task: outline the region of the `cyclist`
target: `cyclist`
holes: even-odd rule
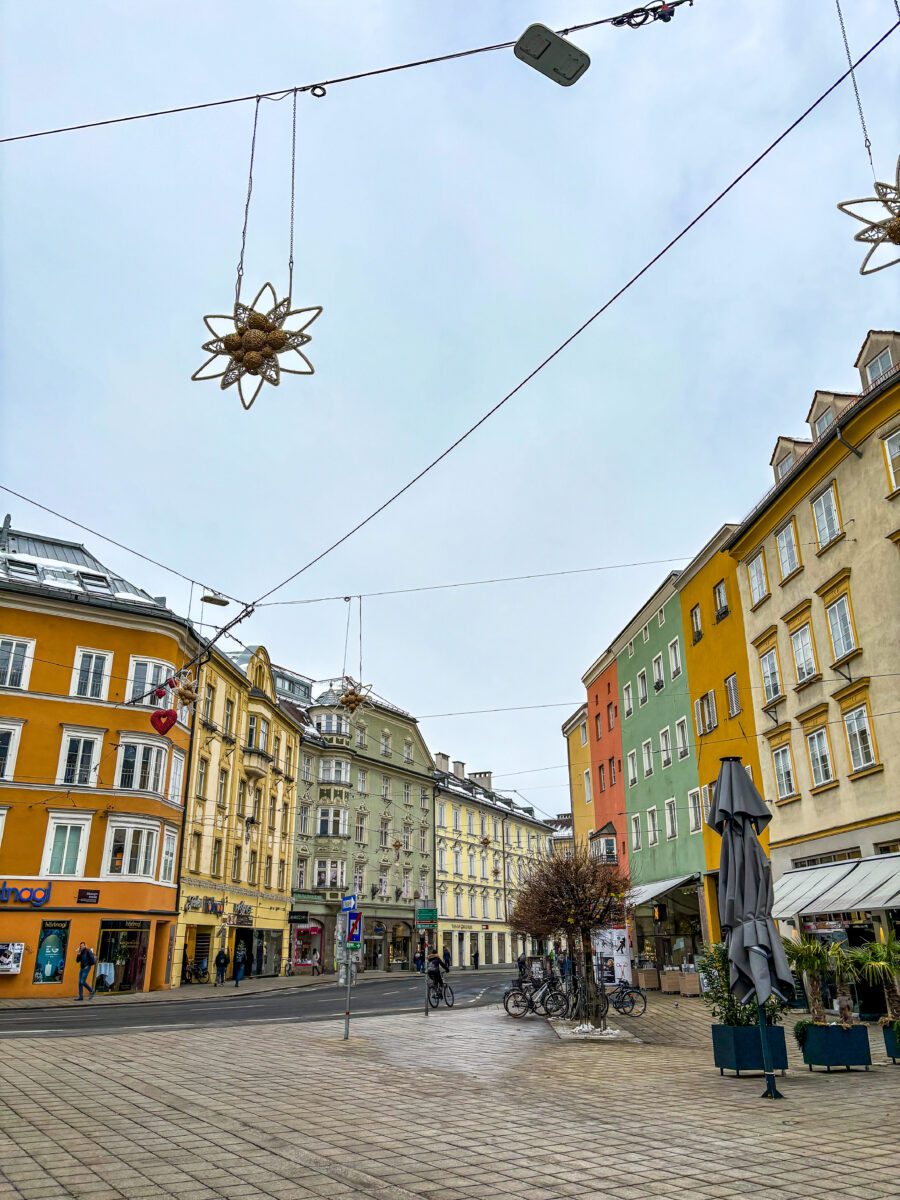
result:
[[[427,959],[427,974],[431,986],[443,990],[443,975],[448,973],[449,969],[435,950],[430,950]]]

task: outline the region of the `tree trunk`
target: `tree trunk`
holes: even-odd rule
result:
[[[806,991],[812,1020],[817,1023],[825,1023],[825,1014],[822,999],[821,979],[816,975],[804,974],[804,984]]]
[[[891,981],[883,983],[888,1014],[893,1021],[900,1021],[900,979],[894,977]]]
[[[585,981],[588,1011],[590,1023],[604,1031],[607,1027],[605,1014],[601,1015],[601,1008],[594,964],[590,929],[581,929],[581,936],[582,948],[585,964]]]

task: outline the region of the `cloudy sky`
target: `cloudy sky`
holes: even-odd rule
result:
[[[5,484],[222,590],[250,600],[320,552],[447,446],[607,298],[845,69],[838,23],[830,0],[699,0],[668,25],[574,34],[593,64],[575,88],[558,88],[505,51],[330,88],[325,99],[299,98],[295,303],[325,305],[310,350],[317,374],[265,390],[249,414],[233,392],[189,379],[202,360],[203,314],[229,310],[237,262],[253,105],[242,104],[3,146],[1,472]],[[422,720],[430,748],[504,775],[564,763],[560,723],[581,698],[580,675],[671,567],[691,556],[723,521],[742,517],[770,482],[768,459],[778,433],[799,433],[815,387],[855,390],[854,359],[868,328],[898,327],[900,270],[861,279],[853,225],[834,205],[872,190],[851,88],[842,87],[669,256],[545,372],[401,501],[277,597],[297,599],[649,560],[678,562],[530,582],[364,600],[364,679],[418,715],[555,703],[564,707]],[[514,38],[532,20],[565,27],[617,9],[580,0],[277,2],[267,4],[131,2],[2,8],[2,133],[7,134],[274,89]],[[247,294],[269,279],[283,295],[287,281],[290,100],[262,103],[246,265]],[[261,609],[237,631],[301,672],[321,678],[342,670],[347,606],[338,602]],[[858,73],[879,179],[892,180],[900,143],[900,31]],[[6,495],[14,526],[84,540],[107,563],[187,612],[188,585]],[[852,50],[862,52],[898,18],[892,0],[851,0],[844,4]],[[500,778],[550,813],[567,807],[564,769]]]

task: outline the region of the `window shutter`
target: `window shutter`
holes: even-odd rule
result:
[[[702,805],[704,818],[709,817],[710,805],[709,789],[708,785],[703,785],[701,789]]]
[[[700,700],[696,700],[694,703],[694,710],[695,730],[698,737],[704,733],[703,723],[702,709]]]
[[[717,724],[717,718],[715,692],[713,689],[708,693],[710,721],[709,728],[712,729],[716,728]]]

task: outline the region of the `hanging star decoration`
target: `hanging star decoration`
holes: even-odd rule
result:
[[[300,348],[311,342],[311,335],[305,332],[323,311],[321,305],[292,310],[290,296],[278,301],[272,284],[266,283],[249,306],[236,301],[233,316],[207,315],[203,320],[213,337],[201,347],[212,356],[190,377],[197,382],[221,377],[221,388],[225,389],[236,383],[244,410],[250,410],[264,382],[277,386],[282,374],[312,375],[315,368]],[[292,318],[302,319],[295,329],[283,327]]]
[[[365,703],[372,687],[356,683],[350,676],[344,678],[344,687],[339,699],[339,704],[353,714]]]
[[[887,261],[869,267],[868,264],[881,246],[892,246],[900,248],[900,158],[898,158],[896,178],[894,184],[875,182],[876,196],[842,202],[836,206],[845,214],[862,223],[867,227],[855,235],[854,240],[869,245],[869,249],[860,268],[860,274],[864,275],[873,273],[900,262],[900,252]],[[888,218],[880,220],[851,211],[851,205],[881,204],[888,213]]]

